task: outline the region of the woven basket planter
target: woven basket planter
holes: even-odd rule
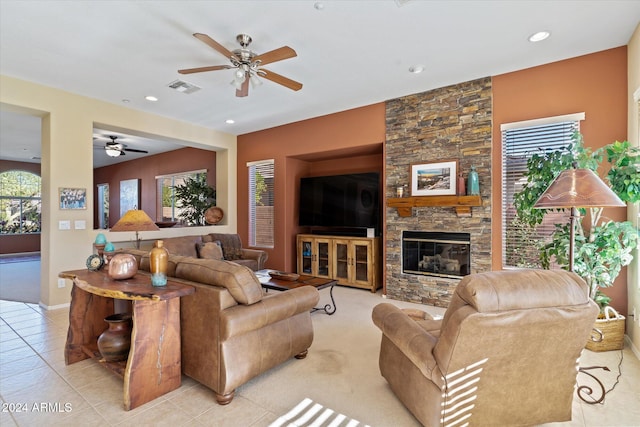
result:
[[[594,327],[602,332],[603,336],[601,341],[595,342],[590,339],[587,341],[586,348],[591,351],[598,352],[616,350],[621,350],[624,346],[625,317],[619,314],[616,310],[609,306],[604,309],[604,318],[598,318],[595,322]]]

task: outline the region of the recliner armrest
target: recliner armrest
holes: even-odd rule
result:
[[[375,306],[372,313],[372,318],[374,323],[382,332],[405,356],[409,358],[416,367],[422,372],[424,376],[432,380],[437,384],[439,381],[440,372],[438,369],[434,376],[434,369],[438,366],[433,354],[433,350],[438,340],[435,336],[431,334],[418,324],[406,313],[394,305],[387,303],[382,303]]]
[[[276,293],[265,297],[259,302],[249,305],[238,305],[222,311],[220,317],[220,339],[224,341],[230,337],[240,335],[247,332],[257,330],[282,320],[290,318],[300,313],[311,311],[319,301],[319,293],[317,289],[311,286],[304,286],[286,291]]]
[[[264,269],[264,266],[268,257],[268,253],[265,251],[256,249],[252,249],[242,248],[241,251],[243,259],[256,259],[258,266],[258,270]]]

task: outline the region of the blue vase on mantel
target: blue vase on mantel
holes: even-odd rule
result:
[[[467,194],[470,195],[480,195],[479,180],[478,174],[476,170],[475,166],[471,166],[471,170],[468,175]]]

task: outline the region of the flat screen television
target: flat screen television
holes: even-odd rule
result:
[[[364,173],[301,178],[300,186],[299,225],[304,226],[340,228],[374,228],[377,236],[380,230],[379,173]]]

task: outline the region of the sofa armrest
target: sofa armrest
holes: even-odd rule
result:
[[[391,342],[422,372],[424,376],[438,383],[438,379],[432,377],[437,364],[433,354],[433,350],[437,342],[437,338],[419,325],[406,313],[394,305],[387,303],[382,303],[375,306],[372,313],[372,318],[374,323]]]
[[[257,261],[258,267],[257,269],[260,270],[265,268],[264,266],[268,257],[268,253],[265,251],[256,249],[252,249],[242,248],[241,252],[243,259],[254,259]]]
[[[256,330],[304,312],[310,312],[319,301],[319,293],[317,289],[311,286],[304,286],[283,292],[275,293],[264,298],[259,302],[249,305],[238,305],[222,311],[220,325],[220,337],[223,341],[233,336],[237,336],[250,331]]]

